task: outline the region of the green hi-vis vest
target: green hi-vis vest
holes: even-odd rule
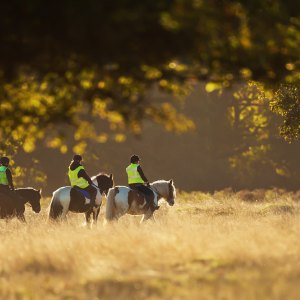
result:
[[[128,184],[140,183],[144,183],[144,181],[141,177],[137,169],[139,165],[140,164],[130,164],[126,169],[126,170],[128,177]]]
[[[9,184],[8,181],[6,173],[7,167],[5,166],[0,166],[0,184],[4,185],[8,185]]]
[[[78,177],[78,174],[81,169],[85,169],[84,168],[83,166],[79,166],[74,170],[72,170],[69,168],[68,174],[71,185],[72,186],[77,186],[81,188],[85,188],[90,185],[89,184],[87,180],[82,177]]]

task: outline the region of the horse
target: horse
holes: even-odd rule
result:
[[[49,220],[56,221],[61,220],[65,220],[66,216],[69,211],[77,213],[85,213],[86,221],[87,225],[91,225],[91,214],[93,214],[93,221],[96,225],[102,202],[102,197],[107,196],[108,190],[114,186],[113,174],[108,175],[103,173],[99,174],[91,178],[94,184],[98,189],[95,202],[97,206],[94,208],[89,204],[91,200],[86,198],[87,195],[83,195],[84,191],[74,188],[70,186],[65,186],[58,189],[53,192],[53,194],[50,205],[49,216]]]
[[[11,218],[16,217],[23,222],[27,222],[24,215],[25,209],[25,204],[29,202],[32,208],[35,213],[39,213],[41,209],[40,203],[41,195],[41,191],[35,189],[31,187],[25,188],[18,188],[14,190],[15,191],[10,193],[4,192],[0,192],[0,219],[7,219]]]
[[[143,215],[141,222],[143,222],[153,217],[154,212],[150,207],[145,198],[139,191],[131,189],[125,186],[117,186],[110,189],[107,196],[106,213],[106,221],[118,220],[122,216],[126,214],[137,215]],[[150,184],[150,187],[154,194],[154,200],[157,204],[159,200],[163,198],[167,201],[170,206],[174,205],[176,197],[176,189],[173,183],[173,180],[165,181],[167,180],[158,180]]]

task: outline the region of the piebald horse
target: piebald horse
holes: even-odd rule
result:
[[[131,189],[125,186],[117,186],[110,189],[108,193],[107,199],[106,210],[106,221],[118,220],[122,216],[125,214],[138,215],[143,215],[141,222],[143,222],[153,217],[153,211],[149,206],[144,196],[139,191]],[[167,201],[170,206],[174,205],[176,197],[176,190],[172,180],[167,181],[165,180],[159,180],[150,184],[150,187],[154,194],[154,200],[157,205],[159,200],[163,198]]]
[[[114,186],[113,174],[108,175],[101,173],[91,178],[95,186],[97,186],[97,193],[95,203],[97,207],[92,208],[90,205],[90,200],[82,194],[82,192],[77,189],[70,186],[65,186],[58,189],[53,192],[53,194],[50,205],[49,220],[57,221],[58,220],[65,220],[68,212],[69,211],[77,213],[85,213],[86,221],[87,225],[91,225],[91,214],[93,214],[93,220],[96,224],[102,202],[102,198],[105,197],[108,192],[108,190]]]

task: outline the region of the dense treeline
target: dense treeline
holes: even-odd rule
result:
[[[254,1],[214,0],[210,1],[194,0],[140,1],[127,0],[105,1],[87,0],[61,1],[24,0],[0,3],[0,143],[2,152],[11,154],[21,145],[26,152],[34,151],[37,140],[43,140],[47,146],[59,148],[62,153],[68,152],[62,127],[71,125],[74,129],[75,151],[84,151],[89,139],[99,142],[105,142],[111,137],[117,141],[124,141],[127,128],[137,135],[141,133],[144,120],[150,120],[161,125],[168,130],[183,132],[196,128],[194,122],[178,111],[170,98],[186,96],[192,89],[194,83],[203,80],[207,82],[207,91],[228,87],[237,82],[251,82],[259,91],[259,98],[267,108],[281,115],[283,119],[281,134],[289,141],[298,140],[300,130],[299,67],[300,30],[299,5],[297,1],[270,0]],[[238,121],[245,114],[253,114],[256,124],[252,129],[256,134],[253,138],[259,143],[263,124],[272,120],[271,115],[256,118],[258,105],[248,92],[248,99],[235,94],[236,103],[230,111],[233,126],[239,127]],[[147,94],[154,87],[172,95],[168,100],[150,99]],[[243,153],[245,132],[241,131],[241,144],[236,148]],[[101,127],[96,125],[91,120],[103,120]],[[248,107],[245,113],[239,106]]]
[[[191,123],[183,118],[179,128],[172,122],[177,116],[169,106],[146,102],[145,91],[155,83],[163,90],[179,94],[186,92],[182,85],[188,79],[206,79],[221,82],[224,87],[241,78],[258,80],[272,85],[286,82],[295,85],[299,66],[299,5],[297,1],[242,1],[216,0],[207,2],[198,0],[146,1],[139,2],[130,0],[114,1],[53,1],[27,0],[2,2],[0,12],[1,43],[0,54],[1,86],[1,135],[7,135],[15,140],[24,135],[22,128],[26,127],[25,139],[32,136],[39,137],[41,129],[53,123],[63,122],[78,123],[77,117],[82,101],[88,102],[97,116],[120,128],[127,124],[137,134],[140,130],[140,120],[150,118],[157,122],[170,125],[173,129],[184,131],[191,128]],[[286,92],[277,94],[272,107],[286,118],[288,129],[282,131],[284,135],[297,138],[299,127],[299,111],[288,115],[283,112],[299,107],[299,87],[286,98]],[[28,150],[32,149],[32,141],[26,141]],[[8,127],[14,129],[14,134],[6,131]]]
[[[142,165],[150,181],[162,178],[173,178],[179,190],[191,191],[195,190],[210,191],[218,190],[230,187],[234,190],[275,187],[289,189],[298,189],[300,184],[300,163],[299,159],[300,143],[296,142],[290,144],[285,142],[278,133],[279,118],[269,110],[267,100],[258,98],[259,90],[254,86],[245,87],[237,85],[234,90],[226,90],[220,96],[218,92],[206,93],[204,84],[195,86],[193,94],[185,101],[184,108],[179,111],[188,116],[194,121],[195,129],[184,134],[177,134],[173,132],[166,132],[158,125],[154,125],[149,121],[145,122],[142,134],[139,139],[128,133],[125,141],[118,143],[109,139],[103,144],[96,141],[87,141],[84,156],[84,163],[90,175],[97,174],[100,170],[114,174],[116,184],[127,185],[127,176],[125,170],[130,156],[134,153],[138,153],[142,158]],[[47,149],[41,145],[37,146],[34,152],[27,154],[20,151],[16,157],[16,166],[23,165],[22,170],[34,166],[34,173],[27,171],[25,177],[18,176],[18,180],[23,180],[22,185],[32,185],[32,178],[35,177],[37,187],[43,187],[43,195],[49,195],[60,186],[69,184],[66,171],[71,159],[74,142],[72,138],[72,129],[68,129],[66,144],[70,150],[63,155],[55,149]],[[165,101],[169,97],[154,90],[149,96],[151,101],[158,99]],[[104,123],[100,121],[95,125],[101,128]]]

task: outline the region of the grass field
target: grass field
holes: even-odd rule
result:
[[[101,212],[99,225],[91,230],[83,227],[84,215],[70,214],[68,224],[54,226],[46,222],[46,210],[48,199],[44,199],[42,212],[37,216],[27,208],[28,225],[24,225],[15,220],[7,222],[0,220],[0,299],[161,299],[300,299],[300,193],[289,193],[279,190],[259,190],[252,192],[244,191],[237,193],[226,190],[214,194],[194,193],[179,193],[176,205],[169,208],[165,202],[155,216],[157,221],[139,225],[139,217],[126,216],[113,226],[102,226],[103,214]]]

